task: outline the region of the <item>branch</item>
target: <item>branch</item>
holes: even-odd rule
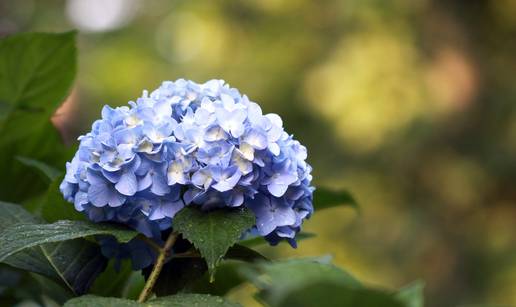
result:
[[[172,232],[167,239],[165,243],[164,247],[159,250],[159,254],[157,260],[147,281],[139,297],[138,302],[141,303],[145,302],[149,297],[162,269],[165,262],[168,254],[170,250],[174,244],[178,236],[178,233]]]
[[[192,250],[182,253],[173,254],[171,257],[172,258],[197,258],[201,257],[200,253],[198,251],[194,250]]]

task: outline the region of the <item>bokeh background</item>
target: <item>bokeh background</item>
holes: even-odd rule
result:
[[[418,278],[426,281],[427,306],[472,306],[483,303],[500,306],[516,306],[516,0],[473,0],[451,1],[425,0],[317,0],[167,1],[120,0],[16,1],[0,0],[0,36],[23,31],[50,31],[79,30],[79,72],[72,94],[53,119],[68,144],[74,144],[76,137],[87,131],[104,104],[122,105],[138,97],[143,89],[153,90],[164,80],[187,78],[202,82],[212,78],[222,78],[260,104],[266,112],[275,112],[283,117],[287,130],[308,147],[316,185],[350,189],[361,205],[361,215],[348,208],[331,209],[317,214],[306,224],[305,230],[318,233],[318,238],[302,241],[296,251],[285,245],[278,248],[263,247],[262,252],[274,257],[332,254],[336,263],[371,285],[387,288],[396,288]],[[248,289],[240,289],[231,295],[243,296]]]

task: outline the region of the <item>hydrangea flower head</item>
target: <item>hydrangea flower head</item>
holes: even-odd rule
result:
[[[251,231],[266,238],[273,245],[284,239],[295,245],[295,236],[304,220],[313,213],[312,201],[311,168],[306,162],[307,149],[284,131],[281,118],[275,114],[263,114],[260,106],[220,80],[212,80],[202,84],[180,79],[174,82],[167,81],[149,95],[147,91],[135,102],[116,108],[105,106],[102,111],[102,118],[93,123],[91,132],[80,137],[80,146],[72,161],[68,163],[66,175],[60,189],[66,199],[75,205],[76,210],[83,212],[94,222],[110,221],[128,225],[150,238],[160,240],[161,232],[173,227],[173,216],[185,206],[198,206],[206,210],[227,207],[247,206],[256,215],[256,225]]]

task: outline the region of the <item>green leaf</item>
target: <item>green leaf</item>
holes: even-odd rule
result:
[[[416,281],[399,290],[396,296],[398,299],[405,303],[405,307],[424,307],[424,297],[423,292],[424,286],[424,282],[420,281]]]
[[[0,40],[0,165],[3,175],[0,179],[0,199],[15,201],[31,197],[40,192],[47,186],[41,182],[37,182],[25,166],[14,162],[15,156],[23,156],[40,161],[44,161],[50,165],[62,165],[66,151],[56,130],[50,122],[50,118],[67,96],[75,74],[76,66],[75,32],[68,32],[60,34],[40,33],[26,33],[9,36]]]
[[[137,303],[139,302],[124,299],[116,298],[99,297],[91,295],[86,295],[72,299],[65,303],[64,307],[95,307],[99,306],[122,307],[166,306],[175,307],[183,307],[187,306],[198,307],[236,307],[240,305],[228,301],[220,297],[203,294],[178,294],[176,295],[163,297],[152,299],[145,303]]]
[[[53,111],[57,105],[64,97],[75,73],[75,32],[70,32],[61,34],[39,33],[26,33],[9,36],[0,40],[0,81],[0,102],[2,113],[1,121],[10,115],[4,111],[21,110],[30,113],[40,113],[46,111]]]
[[[104,269],[107,262],[106,258],[102,256],[99,246],[97,244],[84,240],[78,239],[59,243],[48,244],[26,249],[18,253],[7,258],[3,262],[11,266],[28,271],[44,275],[60,283],[73,293],[77,295],[85,293],[89,288],[94,280]]]
[[[96,235],[111,235],[116,237],[118,241],[124,243],[129,241],[139,233],[132,230],[118,226],[106,224],[100,224],[83,221],[73,221],[63,220],[50,224],[21,224],[13,225],[3,230],[0,234],[0,261],[4,260],[8,257],[18,252],[28,248],[48,243],[53,243],[91,236]]]
[[[68,301],[64,305],[64,307],[96,307],[100,306],[119,307],[139,307],[146,306],[145,304],[141,304],[135,301],[120,298],[110,297],[102,297],[91,295],[85,295],[78,297],[74,298]]]
[[[95,281],[88,293],[94,295],[108,297],[112,296],[130,299],[136,299],[143,288],[145,283],[144,277],[140,271],[133,271],[130,259],[121,262],[121,265],[118,269],[115,264],[119,260],[111,259],[106,269]]]
[[[235,246],[230,247],[224,257],[226,259],[239,260],[247,262],[262,261],[268,261],[268,259],[264,256],[258,252],[245,246],[238,244],[233,245]]]
[[[153,289],[154,293],[158,296],[165,296],[175,294],[182,291],[191,284],[191,283],[200,278],[207,272],[207,266],[205,261],[201,258],[195,258],[174,258],[165,264],[161,272]],[[147,277],[150,275],[151,267],[142,271]]]
[[[122,297],[126,284],[129,280],[132,273],[132,270],[130,261],[123,261],[121,266],[117,269],[115,266],[116,259],[110,260],[106,269],[94,282],[92,286],[89,291],[90,294],[107,297],[108,296]]]
[[[145,281],[141,271],[133,271],[131,261],[128,259],[121,261],[121,266],[114,265],[120,260],[112,258],[109,262],[106,268],[95,281],[88,292],[89,294],[106,297],[117,297],[129,299],[137,299],[145,284]]]
[[[28,272],[17,270],[6,265],[0,264],[0,306],[16,306],[20,305],[20,302],[29,300],[37,303],[38,306],[53,306],[62,305],[66,301],[73,297],[70,292],[60,286],[51,280],[42,276]],[[46,304],[52,300],[54,304],[50,305]]]
[[[75,210],[74,205],[66,201],[63,196],[59,189],[59,187],[65,175],[61,175],[52,181],[41,201],[39,202],[35,211],[47,221],[50,222],[55,222],[59,220],[87,220],[84,214]]]
[[[10,306],[15,304],[16,300],[15,292],[17,288],[22,284],[24,272],[21,272],[1,263],[0,265],[0,305],[5,306]]]
[[[81,239],[76,239],[63,242],[40,245],[27,248],[11,256],[6,258],[3,262],[11,266],[24,270],[44,275],[58,282],[75,294],[81,294],[86,292],[92,283],[99,274],[105,268],[106,260],[102,255],[100,249],[97,244]],[[5,235],[5,230],[18,225],[26,225],[29,223],[41,223],[42,220],[34,216],[18,205],[0,202],[0,235]],[[4,248],[4,244],[0,244],[0,248]]]
[[[51,182],[57,179],[61,174],[61,172],[55,168],[42,162],[37,160],[19,156],[15,158],[20,162],[25,165],[33,168],[37,170],[42,174],[48,179],[48,182]]]
[[[207,264],[212,276],[218,263],[226,253],[230,247],[236,243],[243,233],[254,225],[255,219],[252,213],[245,208],[240,208],[232,210],[217,210],[205,212],[193,207],[184,207],[174,218],[174,229],[182,234],[184,238],[190,241],[200,252]]]
[[[258,236],[253,238],[243,240],[238,242],[240,245],[245,246],[250,248],[252,247],[269,244],[263,237]],[[296,235],[296,241],[298,242],[315,237],[316,235],[317,234],[306,232],[301,232]]]
[[[17,112],[22,113],[50,115],[65,98],[72,83],[75,74],[76,66],[75,31],[60,34],[40,33],[25,33],[6,37],[0,41],[0,100],[7,111],[3,116],[4,121],[0,123],[0,133],[4,132],[8,125],[9,120],[17,119]],[[2,140],[3,145],[18,138],[25,136],[27,132],[34,129],[31,123],[27,122],[28,129],[23,129],[7,140]]]
[[[221,297],[214,296],[206,294],[177,294],[177,295],[165,297],[162,297],[150,300],[147,305],[150,306],[161,306],[182,307],[186,306],[205,307],[237,307],[242,305],[231,302]]]
[[[336,266],[311,259],[293,259],[283,261],[263,263],[253,266],[241,267],[241,273],[249,278],[260,290],[257,297],[269,305],[285,307],[291,306],[302,307],[317,306],[324,302],[324,306],[333,307],[367,307],[371,306],[394,307],[405,307],[403,303],[390,292],[366,288],[352,276]]]
[[[61,284],[57,283],[50,279],[44,276],[37,274],[28,272],[29,276],[31,280],[36,283],[39,289],[40,295],[45,301],[45,296],[53,300],[56,305],[62,306],[65,302],[74,297],[73,293],[66,288],[64,288]],[[44,307],[49,305],[44,303]]]
[[[244,282],[245,281],[237,271],[237,266],[242,263],[233,261],[235,260],[244,261],[244,262],[267,261],[269,260],[259,253],[247,247],[237,244],[230,248],[224,257],[225,261],[218,266],[215,274],[215,278],[211,278],[211,274],[196,275],[196,278],[184,278],[188,281],[183,286],[182,291],[186,292],[205,293],[215,295],[224,295],[232,288]]]
[[[193,292],[189,290],[197,286],[207,288],[209,287],[203,285],[204,281],[211,286],[219,280],[215,280],[210,283],[209,280],[210,274],[206,274],[208,270],[206,263],[202,258],[196,257],[191,257],[187,258],[173,258],[168,262],[164,266],[153,289],[156,296],[163,296],[175,294],[179,292]],[[259,260],[262,261],[267,260],[264,256],[253,250],[243,246],[237,245],[233,245],[225,254],[224,259],[238,260],[250,262]],[[220,264],[217,268],[216,275],[223,279],[219,283],[224,283],[228,280],[228,276],[219,274],[219,267],[224,265]],[[152,268],[147,268],[143,270],[144,275],[148,278]],[[208,293],[211,294],[218,294],[216,293]]]
[[[34,216],[20,206],[15,204],[8,203],[0,201],[0,209],[2,213],[0,216],[0,232],[2,232],[7,228],[12,225],[19,223],[36,223],[43,222],[41,219]]]
[[[139,296],[145,284],[145,280],[141,272],[142,271],[132,271],[132,272],[125,284],[121,297],[125,298],[130,299],[136,300]]]
[[[351,194],[346,191],[335,191],[328,189],[317,187],[314,193],[314,206],[315,210],[320,210],[344,205],[345,206],[350,206],[355,209],[359,210],[358,204]]]
[[[214,295],[224,296],[232,289],[247,281],[240,273],[240,268],[245,264],[241,262],[231,261],[225,261],[217,267],[217,269],[214,282],[209,282],[210,278],[209,274],[205,274],[200,278],[190,283],[183,291],[194,293],[202,293]]]
[[[318,283],[308,284],[303,287],[294,290],[288,293],[278,302],[273,306],[282,307],[288,307],[292,306],[301,307],[307,307],[316,306],[323,302],[325,307],[369,307],[373,306],[390,307],[405,307],[403,303],[397,299],[390,293],[381,290],[361,288],[350,288],[345,286],[327,282],[320,282]]]
[[[361,283],[348,273],[333,265],[321,262],[314,259],[291,259],[273,262],[265,262],[259,263],[255,266],[242,267],[242,273],[255,283],[259,288],[264,289],[274,288],[274,292],[269,293],[270,299],[274,302],[279,301],[279,297],[294,289],[302,287],[309,283],[324,281],[356,288],[361,287]],[[263,276],[267,276],[265,283]]]

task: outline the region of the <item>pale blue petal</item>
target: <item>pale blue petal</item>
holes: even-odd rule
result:
[[[151,188],[151,192],[159,196],[163,196],[171,191],[170,185],[169,187],[167,180],[165,176],[160,174],[161,173],[155,173],[153,176],[153,183]]]
[[[146,189],[151,186],[152,182],[153,182],[152,177],[150,173],[147,173],[146,175],[138,180],[138,186],[137,191],[142,191]]]
[[[288,185],[284,184],[272,183],[267,186],[268,191],[273,195],[277,197],[280,197],[284,195],[288,188]]]
[[[245,135],[244,140],[246,143],[257,149],[261,150],[267,148],[268,143],[267,139],[267,135],[263,132],[254,129]]]
[[[117,182],[115,186],[116,190],[122,194],[127,196],[131,196],[135,194],[138,190],[138,184],[137,179],[135,174],[131,172],[124,172],[121,176],[119,181]]]

